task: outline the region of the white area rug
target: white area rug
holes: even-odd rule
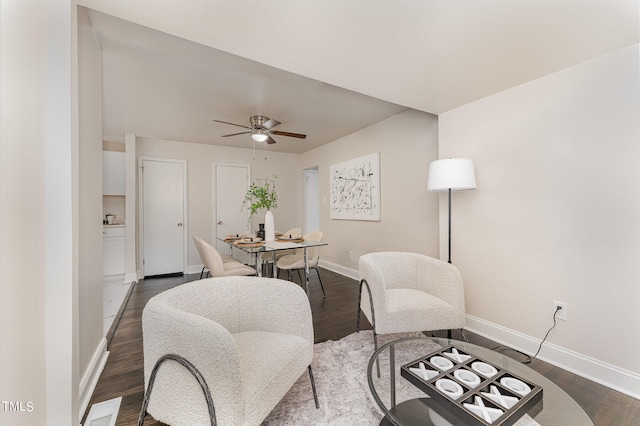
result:
[[[314,345],[314,359],[312,367],[319,400],[320,408],[316,410],[308,374],[303,374],[263,423],[263,426],[303,425],[362,426],[378,425],[383,416],[382,412],[376,404],[369,389],[366,372],[369,359],[374,352],[372,332],[370,330],[352,334],[338,341],[328,341]],[[415,392],[415,397],[422,397],[426,395],[405,380],[398,378],[398,389],[402,386],[402,392]],[[405,337],[422,335],[418,333],[386,335],[378,336],[380,346],[390,341]],[[521,426],[538,425],[526,414],[514,425]],[[413,358],[405,360],[397,359],[398,362],[409,362],[423,354],[406,354]],[[388,371],[388,365],[383,358],[380,371]],[[387,400],[389,395],[380,395],[383,400]],[[434,343],[434,351],[439,347]],[[388,381],[388,376],[381,379]]]

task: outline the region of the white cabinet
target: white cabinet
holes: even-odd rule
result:
[[[123,152],[103,151],[103,195],[125,195],[125,153]]]
[[[105,276],[125,274],[125,250],[126,244],[125,240],[126,230],[125,225],[119,226],[103,226],[103,275]]]

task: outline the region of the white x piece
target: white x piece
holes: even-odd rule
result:
[[[472,357],[470,355],[460,354],[457,348],[452,348],[452,352],[443,352],[445,353],[443,354],[459,363],[463,362],[467,360]]]
[[[496,386],[492,385],[490,387],[490,392],[481,392],[484,396],[490,399],[506,408],[510,408],[514,406],[518,402],[518,398],[507,395],[501,394]]]
[[[423,379],[427,381],[434,377],[435,377],[440,373],[434,370],[428,369],[427,369],[424,363],[420,362],[418,368],[413,367],[409,367],[409,370]]]
[[[479,396],[475,396],[475,404],[464,403],[465,408],[466,408],[473,412],[480,417],[482,417],[486,422],[491,423],[497,419],[503,414],[502,410],[490,407],[485,407],[483,400]]]

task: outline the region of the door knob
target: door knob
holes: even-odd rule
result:
[[[182,227],[184,225],[182,223],[178,223],[177,225],[178,227]]]
[[[217,223],[218,225],[222,225],[222,221],[220,219]]]

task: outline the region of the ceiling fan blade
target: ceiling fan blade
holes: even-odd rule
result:
[[[246,126],[237,124],[224,121],[214,119],[212,121],[231,125],[245,128],[250,130],[254,130],[250,127]]]
[[[220,136],[222,137],[226,137],[239,135],[244,134],[249,134],[253,132],[238,132],[240,133],[236,133],[224,135]]]
[[[270,136],[268,136],[266,142],[268,144],[273,144],[277,142]]]
[[[291,137],[303,139],[307,138],[306,137],[306,135],[297,133],[285,132],[276,130],[276,131],[269,132],[275,135]]]
[[[282,123],[274,119],[270,119],[261,126],[267,129],[271,129],[281,124]]]

